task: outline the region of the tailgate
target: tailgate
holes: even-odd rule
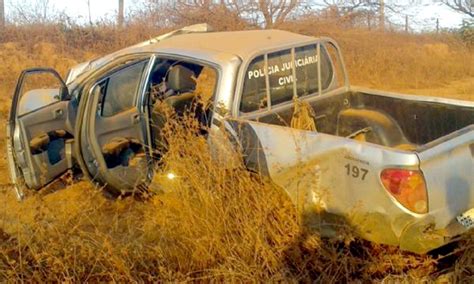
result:
[[[437,222],[437,227],[444,227],[456,217],[474,207],[474,124],[423,146],[418,154],[420,161],[420,166],[425,178],[428,192],[429,204],[430,211],[436,216]]]

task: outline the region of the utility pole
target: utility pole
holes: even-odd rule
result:
[[[439,34],[439,18],[437,18],[436,21],[436,33]]]
[[[87,0],[88,14],[89,25],[92,25],[91,11],[91,7],[90,0]]]
[[[119,0],[118,17],[118,25],[121,29],[123,27],[124,21],[124,0]]]
[[[4,27],[5,25],[5,15],[4,4],[4,0],[0,0],[0,27]]]
[[[405,15],[405,32],[408,33],[409,27],[408,15]]]
[[[380,0],[379,7],[379,23],[381,31],[384,31],[385,29],[385,14],[384,9],[385,11],[385,5],[384,0]]]
[[[367,22],[368,30],[371,30],[371,14],[369,11],[367,14]]]

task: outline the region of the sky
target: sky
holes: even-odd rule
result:
[[[446,28],[457,27],[462,24],[463,15],[453,11],[449,8],[441,4],[431,0],[414,0],[410,1],[417,4],[405,10],[405,13],[409,15],[409,19],[410,25],[414,30],[435,29],[436,18],[439,19],[440,28]],[[20,3],[24,3],[27,1],[48,1],[53,9],[57,11],[63,11],[72,18],[77,18],[81,21],[88,22],[88,9],[87,0],[5,0],[7,16],[13,5]],[[91,16],[93,21],[103,18],[108,18],[112,19],[116,16],[118,8],[118,0],[90,0],[91,10]],[[134,9],[141,4],[146,0],[124,0],[126,12]],[[405,22],[404,16],[391,18],[392,21],[401,24]],[[402,3],[408,0],[394,1],[386,0],[386,3]]]

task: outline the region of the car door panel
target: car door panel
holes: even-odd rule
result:
[[[61,101],[34,112],[23,115],[18,118],[19,122],[23,125],[28,126],[27,132],[29,139],[45,132],[45,130],[57,130],[61,129],[66,131],[71,134],[73,131],[68,123],[66,123],[69,104],[69,101]]]
[[[22,198],[24,189],[39,189],[52,181],[68,169],[68,165],[65,148],[66,140],[72,138],[73,130],[70,121],[71,103],[64,94],[60,97],[55,94],[66,93],[66,87],[57,73],[50,69],[31,69],[23,72],[20,77],[13,100],[7,131],[8,138],[7,143],[7,151],[11,177],[16,189],[18,197]],[[31,83],[27,80],[37,83],[42,81],[30,79],[39,74],[49,74],[56,81],[60,89],[51,89],[43,88],[27,90]]]
[[[20,133],[24,140],[24,143],[14,143],[15,149],[18,153],[24,153],[30,156],[30,160],[24,159],[28,170],[22,169],[25,176],[25,183],[31,189],[38,189],[47,184],[67,169],[67,164],[65,154],[65,140],[72,137],[72,129],[68,129],[65,114],[68,110],[68,102],[63,101],[54,104],[37,111],[19,117],[17,121]],[[52,132],[64,132],[64,135],[53,136]],[[57,116],[58,109],[63,113],[63,115]]]
[[[136,108],[132,108],[116,115],[112,117],[103,117],[97,120],[96,131],[96,136],[99,143],[102,147],[109,141],[117,137],[140,137],[142,134],[140,122],[140,116]]]
[[[139,85],[134,92],[130,92],[130,88],[126,87],[124,93],[117,95],[116,91],[123,91],[119,88],[114,88],[114,93],[110,95],[107,91],[109,84],[119,84],[110,80],[121,70],[106,75],[99,79],[89,90],[82,119],[82,124],[80,132],[81,139],[80,146],[85,164],[87,166],[90,177],[106,188],[110,192],[117,195],[124,191],[129,192],[141,184],[146,182],[150,169],[147,155],[145,154],[146,142],[146,122],[138,104],[140,100],[134,99],[132,105],[122,106],[104,115],[104,104],[109,99],[108,103],[113,104],[119,103],[106,96],[115,96],[114,100],[123,99],[124,95],[137,97],[143,95],[145,72],[146,68],[142,68]],[[123,70],[129,68],[125,66]],[[128,102],[128,98],[124,99]]]

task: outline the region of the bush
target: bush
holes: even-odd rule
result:
[[[474,45],[474,20],[464,20],[459,32],[462,39],[468,46],[473,47]]]

